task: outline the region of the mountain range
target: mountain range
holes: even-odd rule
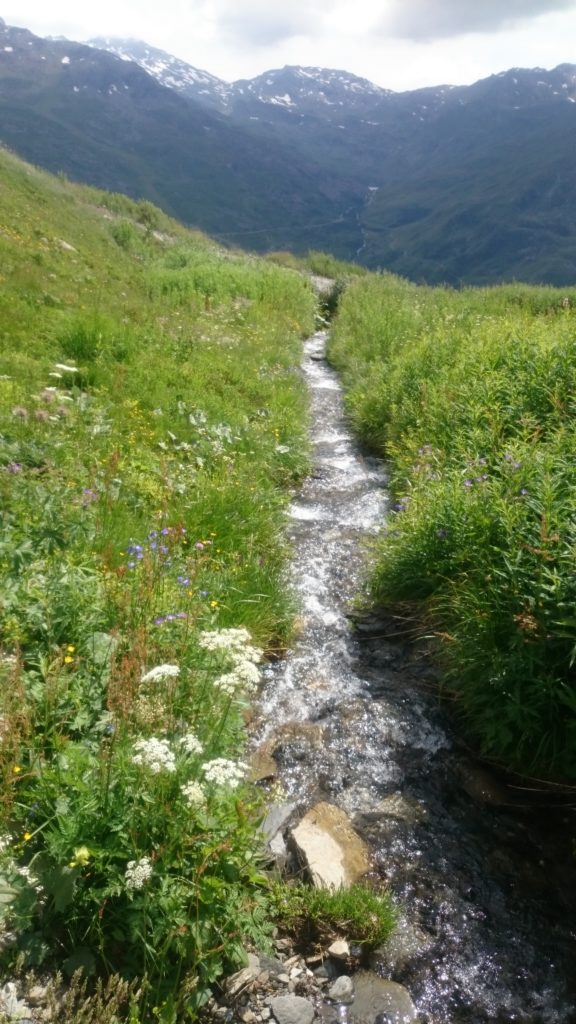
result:
[[[576,279],[576,180],[572,166],[576,125],[576,65],[561,65],[553,70],[513,69],[468,86],[440,86],[397,94],[344,71],[292,65],[250,79],[229,83],[138,40],[98,38],[85,45],[63,39],[44,39],[0,21],[0,141],[25,159],[78,180],[152,201],[188,224],[194,224],[227,243],[257,250],[286,249],[298,253],[314,248],[428,283],[485,283],[513,279],[566,285]]]

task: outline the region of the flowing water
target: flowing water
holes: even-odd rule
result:
[[[311,392],[314,469],[292,505],[290,535],[294,549],[292,572],[301,603],[301,628],[296,646],[286,659],[267,669],[257,726],[259,746],[272,752],[284,793],[304,811],[317,799],[326,799],[345,809],[371,848],[377,873],[387,882],[402,910],[397,937],[375,960],[373,968],[409,988],[423,1024],[474,1024],[516,1022],[524,1024],[569,1024],[576,1021],[576,944],[574,930],[573,858],[549,831],[567,829],[562,816],[572,812],[555,810],[545,819],[521,791],[497,782],[469,759],[452,737],[451,728],[435,696],[434,671],[424,645],[407,642],[400,622],[365,619],[352,628],[350,606],[361,584],[367,544],[381,527],[387,512],[386,475],[382,462],[362,456],[346,428],[339,381],[324,359],[325,334],[321,331],[307,342],[303,367]]]

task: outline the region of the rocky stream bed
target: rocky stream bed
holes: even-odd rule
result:
[[[292,578],[301,600],[302,618],[298,642],[285,660],[268,668],[254,726],[253,773],[270,792],[271,811],[265,827],[270,848],[280,865],[306,861],[307,853],[299,848],[298,833],[303,817],[316,821],[327,804],[347,817],[346,829],[367,850],[372,872],[387,883],[399,907],[399,924],[392,938],[364,964],[350,950],[307,961],[280,938],[276,960],[252,960],[246,973],[231,979],[215,1013],[223,1019],[284,1024],[399,1024],[417,1020],[422,1024],[569,1024],[576,1021],[576,935],[574,925],[574,859],[564,837],[575,818],[570,806],[550,807],[551,797],[501,779],[474,760],[454,737],[452,722],[437,700],[435,672],[426,643],[414,641],[401,617],[351,619],[351,610],[361,582],[370,539],[381,528],[387,512],[386,471],[381,462],[361,455],[345,424],[339,381],[324,359],[325,332],[308,340],[303,368],[311,390],[314,470],[292,503],[290,537],[294,550]],[[319,862],[330,871],[330,828],[320,840]]]

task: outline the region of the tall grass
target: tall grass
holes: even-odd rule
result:
[[[365,441],[391,459],[395,506],[378,547],[371,588],[372,599],[379,603],[404,601],[416,604],[442,640],[447,684],[469,731],[484,754],[518,770],[569,781],[576,780],[576,618],[574,614],[574,519],[576,508],[575,434],[576,346],[574,339],[576,292],[519,286],[461,291],[419,288],[385,275],[352,284],[343,297],[329,355],[345,376],[349,416]]]
[[[3,946],[4,970],[20,955],[29,967],[145,979],[138,1019],[194,1020],[219,973],[242,962],[244,941],[265,942],[269,926],[268,900],[258,865],[257,810],[241,760],[244,716],[260,660],[287,644],[295,612],[285,584],[282,528],[289,489],[307,467],[306,397],[298,368],[301,336],[313,327],[315,299],[306,281],[290,270],[221,250],[148,206],[67,185],[0,153],[5,188],[0,199],[0,248],[3,292],[0,302],[0,578],[0,769],[2,780],[0,863],[1,908],[17,942]]]

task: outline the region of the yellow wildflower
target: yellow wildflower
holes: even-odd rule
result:
[[[91,854],[87,846],[81,846],[74,849],[74,859],[67,865],[71,868],[86,866],[90,860]]]
[[[24,841],[28,841],[32,838],[32,834],[30,832],[26,831],[23,835],[23,839]]]

